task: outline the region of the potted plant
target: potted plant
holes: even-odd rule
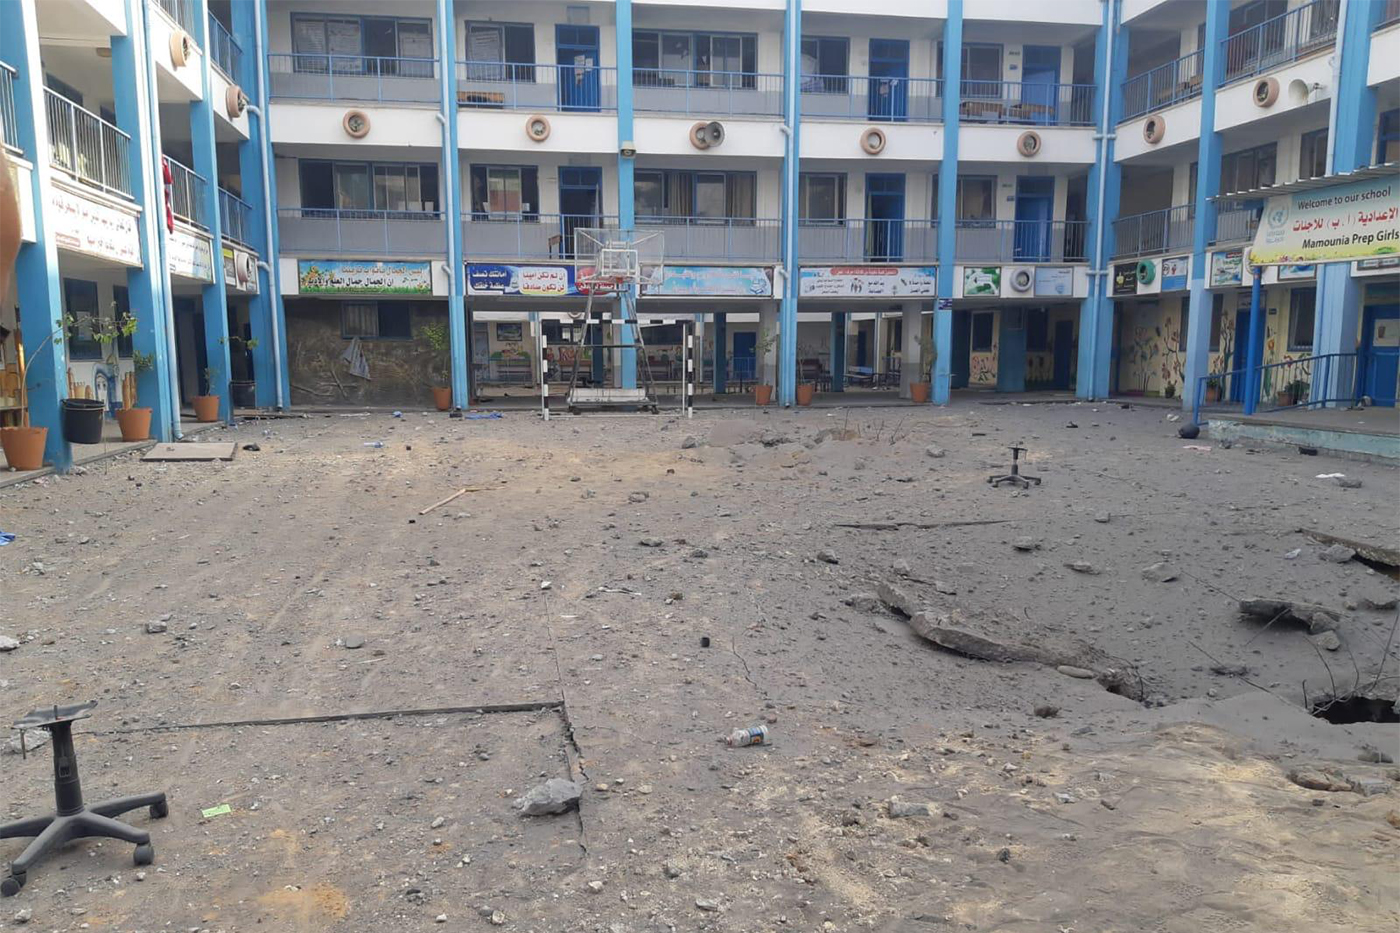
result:
[[[761,330],[756,340],[755,347],[755,358],[761,372],[763,361],[775,345],[778,336],[765,330]],[[757,406],[766,406],[772,401],[773,386],[756,382],[754,386],[754,399]]]
[[[28,361],[37,358],[45,346],[51,342],[56,346],[62,343],[62,326],[48,336],[30,353],[20,353],[18,363],[20,426],[0,427],[0,448],[4,453],[8,464],[12,469],[24,471],[35,470],[42,468],[48,428],[31,426],[27,390]]]
[[[65,440],[75,444],[101,444],[106,404],[102,399],[75,397],[71,395],[61,401],[61,424]],[[65,317],[64,326],[66,334],[73,335],[80,326],[87,326],[93,339],[101,345],[103,358],[115,369],[117,362],[116,342],[118,338],[129,337],[134,333],[137,321],[133,315],[120,313],[114,301],[111,307],[111,318],[92,317],[82,324],[72,317]]]
[[[930,335],[921,336],[917,342],[920,349],[920,362],[921,374],[926,375],[931,374],[937,359],[938,351],[935,339]],[[928,403],[931,397],[931,379],[927,379],[910,383],[910,399],[915,403]]]
[[[1308,398],[1310,385],[1302,379],[1294,379],[1281,388],[1276,395],[1276,404],[1281,407],[1295,406]]]
[[[154,354],[146,354],[133,350],[132,359],[133,371],[123,378],[121,388],[121,408],[115,413],[124,442],[143,441],[149,438],[152,409],[148,407],[137,407],[138,396],[137,387],[139,375],[153,369],[154,361]]]
[[[1222,397],[1222,381],[1218,375],[1212,375],[1206,380],[1205,393],[1205,401],[1209,403],[1219,403]]]
[[[1175,398],[1176,392],[1176,385],[1170,381],[1165,384],[1163,391],[1163,396],[1168,399]]]
[[[192,401],[196,416],[196,420],[201,423],[213,423],[219,420],[220,395],[216,394],[212,391],[218,384],[219,370],[213,367],[204,369],[204,377],[209,394],[196,396]]]
[[[447,370],[443,365],[443,359],[450,359],[450,338],[447,323],[435,322],[422,326],[421,334],[431,350],[433,359],[430,366],[431,389],[436,409],[440,411],[450,410],[452,406],[452,391]]]
[[[251,375],[247,353],[258,346],[258,340],[254,338],[246,338],[236,335],[231,335],[226,339],[231,351],[230,360],[234,371],[242,375]],[[232,407],[251,408],[256,407],[256,382],[250,379],[236,379],[230,379],[229,390]]]

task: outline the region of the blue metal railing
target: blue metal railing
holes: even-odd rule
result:
[[[1222,41],[1223,60],[1222,84],[1252,77],[1279,66],[1331,47],[1335,42],[1338,25],[1339,0],[1313,0],[1313,1],[1230,36]]]
[[[1217,202],[1216,224],[1210,240],[1211,244],[1253,241],[1263,211],[1264,201],[1255,199],[1225,199]]]
[[[542,259],[573,260],[576,230],[618,225],[617,215],[532,214],[463,213],[462,221],[464,252],[471,258]]]
[[[193,37],[193,24],[195,20],[194,3],[190,0],[156,0],[156,5],[168,15],[172,20]]]
[[[79,180],[108,192],[131,198],[129,151],[131,137],[115,126],[53,91],[45,88],[46,120],[49,138],[49,155],[51,164],[71,174]]]
[[[975,221],[959,220],[956,227],[956,256],[957,260],[1048,262],[1083,261],[1088,223],[1084,221],[1039,221],[1021,220]]]
[[[344,210],[312,208],[279,208],[279,245],[282,252],[290,254],[309,252],[313,254],[354,254],[437,255],[445,252],[446,232],[442,212],[424,211]]]
[[[782,116],[784,79],[783,74],[648,68],[633,68],[634,106],[636,111],[682,113],[694,115],[725,115]]]
[[[208,16],[208,43],[212,64],[216,66],[228,80],[236,84],[241,83],[242,53],[241,48],[224,25],[210,12]]]
[[[1193,399],[1193,422],[1202,423],[1201,412],[1205,406],[1250,408],[1249,401],[1252,394],[1255,411],[1276,411],[1336,404],[1355,405],[1361,398],[1367,360],[1355,351],[1317,355],[1210,374],[1198,378]]]
[[[1202,91],[1203,50],[1198,50],[1128,79],[1123,86],[1123,121],[1129,120],[1200,96]]]
[[[885,220],[875,219],[819,220],[799,220],[798,240],[799,255],[804,261],[813,260],[840,262],[936,262],[938,258],[937,222],[932,220]]]
[[[458,106],[485,109],[518,109],[596,112],[617,110],[617,68],[591,65],[558,65],[470,61],[457,61],[456,66]]]
[[[271,97],[277,98],[310,99],[332,99],[410,103],[434,103],[441,100],[436,59],[288,53],[268,54]]]
[[[675,259],[696,260],[730,260],[752,262],[776,261],[779,257],[780,220],[776,218],[735,218],[656,216],[637,217],[636,230],[638,234],[658,232],[664,235],[664,254],[668,263]]]
[[[851,119],[894,122],[930,123],[942,121],[942,81],[934,78],[897,78],[842,75],[805,74],[800,78],[801,108],[804,119]]]
[[[171,193],[171,208],[174,216],[202,228],[208,228],[205,205],[208,180],[173,158],[166,156],[165,160],[170,166],[172,178]]]
[[[1115,257],[1127,257],[1148,255],[1192,247],[1194,205],[1179,205],[1170,208],[1121,217],[1113,222],[1115,241]]]
[[[17,74],[17,69],[0,61],[0,144],[17,152],[19,151],[19,142],[14,93],[14,80]]]
[[[251,205],[222,187],[218,190],[218,199],[222,234],[224,238],[252,246],[253,220]]]
[[[959,108],[960,122],[1029,125],[1090,126],[1094,124],[1094,107],[1095,86],[1086,84],[1054,84],[1050,83],[966,80],[962,84],[962,100]]]

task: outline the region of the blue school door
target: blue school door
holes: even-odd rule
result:
[[[1228,379],[1230,385],[1229,398],[1231,402],[1240,403],[1244,401],[1245,387],[1248,380],[1248,374],[1245,370],[1247,365],[1248,353],[1250,311],[1245,309],[1237,311],[1231,358],[1226,365],[1226,371],[1238,371],[1238,374]]]
[[[601,199],[601,167],[575,166],[559,168],[559,199],[561,244],[559,250],[550,252],[562,258],[569,258],[574,255],[575,231],[581,228],[594,228],[602,226],[600,213]]]
[[[1062,320],[1055,323],[1053,342],[1053,388],[1059,390],[1072,388],[1071,377],[1072,362],[1074,351],[1074,333],[1075,325],[1072,320]]]
[[[907,120],[908,102],[909,46],[908,40],[877,39],[871,38],[869,47],[868,115],[871,120],[897,121]]]
[[[1053,210],[1054,179],[1045,177],[1019,177],[1017,183],[1014,240],[1014,255],[1016,259],[1028,261],[1048,261],[1052,258],[1051,241]]]
[[[599,31],[597,26],[560,24],[556,26],[558,105],[562,111],[596,111],[600,109],[599,42]]]
[[[1050,125],[1057,121],[1057,97],[1061,51],[1055,46],[1028,46],[1023,46],[1022,86],[1020,98],[1026,118],[1032,123]]]
[[[1374,405],[1395,406],[1397,399],[1397,380],[1400,376],[1400,304],[1370,305],[1365,309],[1362,348],[1362,392],[1371,398]]]
[[[885,262],[896,262],[902,260],[902,243],[904,228],[905,188],[905,176],[900,174],[871,173],[866,175],[866,261]]]
[[[756,346],[757,334],[753,332],[737,332],[733,334],[732,353],[731,357],[734,377],[741,381],[754,381],[756,368]]]

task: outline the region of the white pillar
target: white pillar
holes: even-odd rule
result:
[[[922,332],[922,308],[919,302],[905,302],[902,307],[901,369],[900,388],[900,398],[911,398],[910,386],[912,382],[926,381],[921,372],[919,339]]]
[[[875,311],[872,327],[873,334],[872,345],[873,355],[872,368],[875,373],[884,374],[884,324],[882,311]]]
[[[776,301],[768,301],[761,306],[759,316],[759,342],[768,337],[770,345],[764,353],[760,354],[757,360],[757,377],[760,384],[776,386],[778,375],[777,371],[779,316],[780,303]]]

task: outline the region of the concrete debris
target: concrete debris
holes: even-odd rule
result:
[[[835,553],[826,549],[822,549],[815,554],[817,560],[823,563],[834,565],[840,564],[840,560]]]
[[[1333,544],[1319,553],[1319,558],[1325,561],[1336,563],[1345,563],[1351,560],[1355,557],[1357,552],[1353,549],[1340,544]]]
[[[1364,596],[1360,598],[1360,603],[1364,608],[1375,611],[1394,611],[1400,603],[1396,596],[1382,597]]]
[[[1288,774],[1288,778],[1291,782],[1307,789],[1335,793],[1348,792],[1360,794],[1364,796],[1373,796],[1390,793],[1392,782],[1386,779],[1368,776],[1352,777],[1333,767],[1322,767],[1310,768],[1294,768]]]
[[[13,915],[13,922],[20,925],[29,923],[33,917],[33,912],[31,908],[22,908]]]
[[[21,732],[17,730],[9,738],[6,745],[6,749],[9,753],[17,755],[31,753],[49,743],[51,735],[46,728],[25,729]],[[23,748],[21,744],[21,734],[23,738]]]
[[[934,815],[931,804],[903,801],[898,798],[891,798],[888,802],[888,812],[890,817],[895,819],[913,817],[926,817]]]
[[[642,491],[635,491],[628,494],[628,501],[631,503],[641,503],[647,501],[649,498],[649,493]]]
[[[163,620],[153,620],[145,622],[145,632],[148,634],[156,634],[165,633],[168,628],[167,622]]]
[[[1101,524],[1106,524],[1110,522],[1111,518],[1110,512],[1106,511],[1100,511],[1095,514],[1094,521]]]
[[[1060,707],[1049,704],[1043,704],[1035,707],[1032,713],[1039,718],[1055,718],[1060,713]]]
[[[1336,632],[1331,629],[1309,637],[1313,644],[1322,649],[1329,651],[1337,651],[1341,646],[1341,642]]]
[[[1064,565],[1077,573],[1089,575],[1098,575],[1100,572],[1091,562],[1080,560],[1068,562]]]
[[[1031,552],[1036,550],[1040,547],[1039,543],[1035,538],[1028,536],[1021,536],[1013,541],[1012,545],[1015,550],[1023,552]]]
[[[723,908],[721,903],[718,899],[708,898],[695,898],[695,905],[699,910],[710,912],[720,912]]]
[[[1316,605],[1274,598],[1255,598],[1240,600],[1239,609],[1243,616],[1266,622],[1277,620],[1307,626],[1310,635],[1334,629],[1340,620],[1342,614],[1336,610]]]
[[[16,639],[10,636],[0,635],[0,652],[8,652],[13,651],[20,647],[20,642]]]
[[[1178,579],[1178,573],[1166,562],[1157,562],[1142,569],[1141,573],[1144,578],[1152,582],[1165,583]]]
[[[517,799],[515,805],[523,816],[534,816],[564,813],[577,808],[583,792],[583,785],[569,780],[554,778],[533,788]]]
[[[1093,671],[1088,669],[1071,665],[1058,665],[1056,668],[1057,672],[1070,677],[1078,679],[1094,679],[1096,675]]]
[[[688,436],[681,442],[681,449],[693,449],[700,446],[700,442],[695,436]]]
[[[925,448],[925,455],[930,458],[935,459],[941,459],[946,457],[946,451],[942,448],[931,445]]]
[[[876,594],[862,593],[846,597],[843,601],[845,605],[859,611],[870,612],[879,612],[882,608],[882,600]]]
[[[638,544],[643,547],[654,548],[659,548],[663,546],[664,542],[660,538],[654,537],[645,537],[639,540]]]

